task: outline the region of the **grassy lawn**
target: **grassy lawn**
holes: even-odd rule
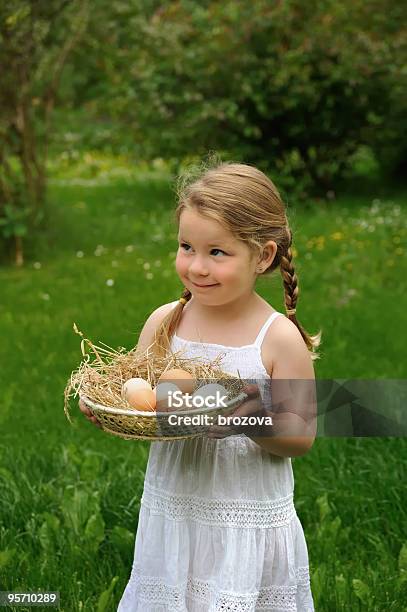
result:
[[[145,172],[137,177],[128,176],[54,180],[49,189],[50,224],[36,245],[29,246],[26,266],[21,271],[7,266],[0,269],[2,292],[0,384],[2,389],[0,420],[0,583],[2,590],[60,590],[63,612],[115,610],[130,573],[138,513],[149,444],[110,437],[87,423],[77,412],[71,427],[63,414],[63,390],[70,373],[80,363],[80,339],[73,331],[73,322],[88,338],[114,346],[133,347],[147,315],[160,304],[176,299],[183,288],[175,272],[176,230],[170,215],[176,199],[167,176]],[[294,263],[299,282],[298,318],[311,333],[322,329],[321,359],[315,363],[316,378],[406,378],[405,331],[407,327],[406,260],[407,213],[405,193],[400,192],[389,198],[344,195],[333,201],[310,208],[287,207],[293,231]],[[407,444],[404,438],[318,439],[309,455],[294,460],[296,505],[308,542],[313,591],[317,610],[331,611],[370,610],[407,611],[407,496],[404,482],[407,465]],[[277,309],[284,312],[282,278],[276,274],[274,279],[259,282],[257,291]]]

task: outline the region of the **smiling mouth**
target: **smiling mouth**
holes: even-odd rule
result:
[[[217,284],[204,285],[200,285],[191,281],[192,282],[194,286],[201,288],[205,288],[217,286]]]

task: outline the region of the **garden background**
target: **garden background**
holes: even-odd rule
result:
[[[175,272],[176,230],[173,220],[176,175],[213,150],[223,158],[257,165],[275,181],[285,199],[293,236],[294,263],[299,282],[298,318],[311,333],[322,329],[321,359],[315,363],[316,378],[405,379],[407,185],[406,181],[406,5],[379,0],[257,1],[240,0],[204,1],[11,0],[0,5],[0,255],[1,259],[0,370],[0,591],[60,590],[62,611],[114,611],[129,577],[149,443],[111,438],[87,422],[76,407],[73,427],[63,413],[63,389],[81,358],[79,337],[73,332],[73,322],[89,339],[132,349],[147,316],[160,304],[176,299],[183,289]],[[369,610],[407,611],[406,440],[402,437],[319,438],[306,456],[293,459],[296,507],[308,542],[313,593],[317,611]],[[260,280],[257,291],[279,311],[284,309],[282,279]]]

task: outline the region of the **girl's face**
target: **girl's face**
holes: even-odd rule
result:
[[[210,305],[220,305],[252,292],[256,276],[256,261],[248,247],[243,242],[238,240],[217,221],[204,217],[194,210],[184,209],[181,214],[180,219],[178,240],[179,244],[176,260],[176,270],[183,284],[199,302]]]

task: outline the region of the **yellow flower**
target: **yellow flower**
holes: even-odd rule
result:
[[[325,237],[323,236],[317,236],[307,241],[306,245],[308,249],[312,249],[316,246],[318,250],[320,250],[324,247]]]
[[[294,247],[291,248],[293,257],[297,257],[298,256],[298,252],[296,248]]]
[[[343,238],[343,233],[341,232],[333,232],[335,233],[331,234],[331,238],[334,240],[342,240]]]

